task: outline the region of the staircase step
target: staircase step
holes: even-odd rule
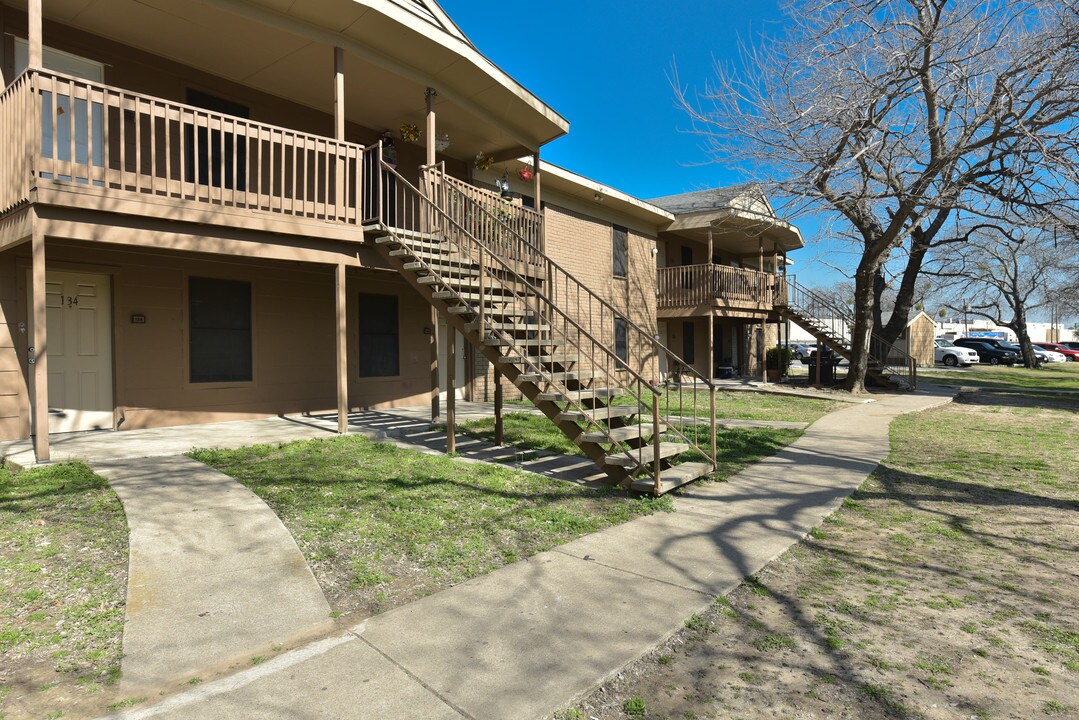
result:
[[[630,468],[635,468],[641,465],[651,463],[655,457],[655,446],[650,444],[638,450],[614,452],[606,457],[607,464]],[[689,444],[664,442],[659,445],[659,457],[663,458],[675,456],[689,449]]]
[[[529,363],[536,365],[544,365],[556,363],[563,365],[575,364],[579,362],[579,355],[575,353],[563,353],[561,354],[554,354],[531,356],[525,356],[518,354],[512,354],[500,357],[497,361],[500,364],[525,365]]]
[[[484,338],[484,345],[491,347],[556,347],[568,345],[568,341],[564,338],[516,338],[512,339],[492,338]]]
[[[503,318],[519,318],[523,316],[525,311],[516,310],[512,308],[502,308],[498,309],[487,309],[484,316],[490,318],[496,317]],[[478,315],[478,309],[469,305],[467,306],[457,306],[448,308],[448,313],[456,315]]]
[[[563,402],[589,400],[610,398],[628,393],[625,388],[591,388],[576,391],[540,393],[536,399],[540,401]]]
[[[442,236],[438,233],[423,232],[400,228],[381,228],[383,234],[375,238],[376,244],[392,244],[394,243],[403,244],[402,240],[408,240],[412,241],[423,240],[434,242],[438,242],[442,240]],[[370,231],[375,229],[367,225],[364,231]]]
[[[497,286],[485,288],[484,298],[485,304],[504,304],[515,301],[510,292],[510,291]],[[473,302],[478,302],[480,298],[479,293],[461,292],[456,292],[452,290],[443,290],[432,293],[433,299],[454,299],[459,297],[466,301]]]
[[[438,263],[409,262],[403,264],[403,269],[410,271],[429,271],[434,272],[442,276],[465,276],[478,277],[481,272],[475,267],[459,265],[450,265]]]
[[[546,381],[546,382],[563,381],[580,381],[592,379],[596,377],[596,373],[592,371],[571,371],[569,372],[553,372],[541,374],[537,373],[523,373],[517,378],[524,382],[531,382],[536,383]]]
[[[660,476],[660,494],[664,494],[676,488],[689,483],[712,472],[712,465],[705,463],[684,463],[662,470]],[[635,491],[647,493],[653,493],[655,489],[653,478],[649,477],[639,477],[633,481],[630,487]]]
[[[556,418],[557,422],[567,421],[576,422],[599,422],[619,418],[627,418],[639,414],[639,408],[635,406],[608,406],[600,408],[596,408],[589,412],[584,412],[572,409],[563,410]]]
[[[652,422],[630,425],[609,430],[607,434],[597,431],[586,433],[581,437],[582,440],[599,443],[608,443],[612,440],[619,442],[640,438],[649,438],[654,434]],[[664,432],[667,427],[665,423],[660,423],[658,432]]]
[[[512,322],[508,323],[502,322],[488,323],[486,325],[488,330],[495,330],[507,332],[537,332],[541,333],[550,332],[551,326],[544,324],[536,324],[520,322]],[[474,331],[480,330],[480,325],[478,321],[474,321],[466,324],[466,329]]]

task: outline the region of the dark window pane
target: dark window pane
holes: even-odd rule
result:
[[[614,322],[615,338],[615,353],[617,358],[624,362],[628,362],[628,322],[623,318],[615,318]]]
[[[377,377],[396,376],[400,374],[399,339],[399,320],[398,297],[393,295],[360,294],[358,327],[359,331],[359,364],[361,377]]]
[[[694,326],[693,322],[683,322],[683,347],[682,358],[686,363],[691,364],[695,363],[695,341]]]
[[[247,282],[193,277],[189,279],[189,342],[190,378],[191,383],[252,381],[251,285]]]
[[[618,226],[613,226],[613,276],[623,278],[628,276],[628,232],[626,228]]]

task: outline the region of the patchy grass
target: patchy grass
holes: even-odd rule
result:
[[[824,399],[814,399],[771,393],[716,391],[716,418],[747,420],[799,422],[811,423],[823,416],[846,405],[842,402]],[[677,388],[663,390],[660,400],[661,413],[665,415],[708,417],[710,409],[709,394],[704,391]],[[612,404],[635,404],[631,397],[620,397]]]
[[[7,712],[41,717],[53,712],[61,698],[65,707],[114,683],[119,676],[127,571],[127,527],[121,504],[104,479],[93,474],[84,464],[72,463],[16,472],[0,466],[0,656],[0,718]]]
[[[1079,363],[1068,362],[1064,363],[1045,364],[1039,369],[1030,369],[1020,366],[1013,367],[982,365],[948,371],[932,370],[919,370],[919,376],[937,382],[952,385],[965,385],[969,386],[1051,390],[1068,390],[1079,391]]]
[[[763,428],[721,430],[717,431],[717,471],[711,478],[722,479],[734,474],[748,465],[775,454],[802,435],[801,430]],[[548,451],[571,455],[582,455],[581,450],[566,437],[547,417],[526,413],[509,413],[504,416],[504,441],[521,449]],[[490,441],[494,441],[494,422],[493,417],[459,424],[459,432]],[[696,426],[689,429],[692,437],[702,449],[709,450],[708,427]],[[682,461],[700,460],[701,456],[693,451],[681,456]]]
[[[353,436],[322,440],[301,441],[279,446],[261,445],[235,450],[197,450],[191,456],[231,475],[265,500],[291,530],[337,614],[371,615],[603,528],[671,507],[669,499],[632,498],[616,490],[586,488],[500,467],[459,462],[443,456],[427,455]]]
[[[878,471],[822,527],[824,532],[806,539],[688,624],[668,642],[577,706],[585,717],[625,718],[621,703],[626,697],[641,697],[652,717],[759,717],[762,707],[775,717],[845,717],[852,713],[868,720],[951,717],[996,718],[1073,717],[1079,690],[1079,620],[1072,609],[1079,592],[1079,539],[1074,530],[1079,497],[1079,401],[978,392],[942,408],[897,419],[891,429],[892,453]],[[654,656],[672,658],[668,663],[655,663]]]

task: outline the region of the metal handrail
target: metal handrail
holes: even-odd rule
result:
[[[473,204],[472,209],[515,237],[517,244],[526,248],[526,252],[514,254],[542,265],[547,272],[536,274],[544,278],[553,293],[556,283],[563,282],[567,288],[565,296],[571,296],[570,285],[577,296],[578,308],[581,304],[580,296],[583,291],[588,304],[588,311],[581,314],[590,320],[598,315],[592,303],[599,305],[599,317],[621,318],[625,323],[627,352],[629,347],[629,331],[633,331],[637,340],[644,339],[644,343],[657,358],[662,354],[669,367],[679,367],[694,381],[692,417],[696,418],[698,397],[696,383],[703,383],[709,394],[709,425],[711,429],[711,452],[706,452],[671,420],[669,392],[663,396],[667,404],[667,411],[664,416],[670,429],[709,460],[712,466],[716,467],[715,408],[716,386],[656,339],[654,335],[638,325],[585,285],[516,231],[501,218],[494,215],[481,205],[464,196],[462,201]],[[442,198],[440,180],[447,178],[443,163],[422,168],[435,178],[428,189],[429,197]],[[684,383],[678,383],[678,407],[684,407]],[[566,317],[570,317],[552,297],[550,306]],[[545,296],[531,280],[526,280],[533,292]],[[627,361],[619,360],[621,369],[631,370]],[[610,354],[609,348],[601,344],[604,352]],[[685,416],[679,415],[679,421],[685,423]],[[575,321],[576,328],[582,327]],[[640,374],[633,371],[639,379]]]
[[[828,332],[835,343],[852,348],[852,329],[854,325],[853,316],[827,299],[797,283],[794,276],[789,275],[784,277],[787,293],[782,303],[798,311],[818,324],[823,332]],[[884,374],[907,383],[912,390],[917,389],[917,362],[911,355],[875,333],[871,333],[868,355],[869,359],[875,362],[879,371]],[[889,362],[889,357],[898,356],[903,365]],[[781,303],[777,295],[777,304]]]
[[[491,335],[507,343],[523,360],[522,365],[545,379],[570,406],[592,420],[590,426],[599,430],[613,447],[621,448],[630,458],[635,449],[638,454],[638,467],[646,466],[641,456],[645,448],[627,448],[610,436],[610,429],[594,422],[603,419],[602,408],[585,407],[580,400],[592,390],[584,387],[572,390],[530,359],[519,341],[485,318],[484,282],[489,276],[502,279],[501,296],[510,298],[531,315],[530,323],[537,323],[544,333],[555,331],[592,363],[592,371],[603,370],[612,387],[623,386],[636,403],[638,425],[643,425],[643,409],[651,407],[653,417],[653,437],[657,443],[660,436],[658,414],[660,390],[622,359],[591,331],[559,307],[535,282],[469,232],[463,225],[384,162],[378,147],[378,160],[366,165],[382,168],[380,173],[368,173],[366,179],[374,189],[367,192],[366,208],[377,209],[377,221],[392,232],[432,242],[437,235],[453,235],[468,252],[463,253],[467,262],[449,260],[440,264],[442,271],[419,258],[419,266],[433,275],[456,295],[461,302],[472,305],[441,278],[447,272],[470,272],[479,266],[480,301],[476,312],[483,337]],[[711,455],[697,443],[671,424],[669,428],[715,465],[714,431]],[[613,369],[626,372],[633,384],[613,380]],[[660,458],[657,452],[654,458],[654,484],[658,493]],[[399,198],[386,187],[391,182],[401,188],[408,197]],[[550,267],[555,265],[532,245],[531,250]],[[714,427],[714,385],[713,390],[711,420]],[[652,393],[652,403],[644,401],[648,391]],[[365,223],[375,220],[374,216],[365,216]]]

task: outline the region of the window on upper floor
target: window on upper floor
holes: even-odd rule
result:
[[[612,230],[613,270],[613,276],[617,278],[626,278],[628,274],[629,259],[628,252],[628,230],[624,227],[614,225]]]

